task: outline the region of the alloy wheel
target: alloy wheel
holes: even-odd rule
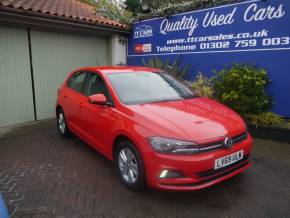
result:
[[[62,134],[64,134],[66,130],[66,125],[64,115],[61,111],[58,116],[58,123],[59,129]]]
[[[133,153],[129,148],[125,147],[119,151],[118,158],[118,166],[120,170],[120,173],[123,179],[129,184],[133,184],[137,181],[138,175],[138,167],[137,160]]]

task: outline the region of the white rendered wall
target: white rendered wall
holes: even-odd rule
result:
[[[112,65],[114,65],[121,64],[126,65],[127,61],[126,59],[127,51],[127,42],[124,41],[127,41],[123,39],[125,39],[122,35],[121,37],[118,35],[113,35],[111,38],[111,49]],[[123,40],[120,40],[121,38]]]

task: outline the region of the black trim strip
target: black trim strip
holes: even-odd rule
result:
[[[213,169],[206,171],[202,171],[204,172],[197,173],[198,176],[202,178],[206,177],[213,176],[220,173],[232,168],[240,164],[246,162],[244,161],[248,161],[249,157],[249,154],[248,154],[244,156],[244,158],[232,164],[222,168],[218,169]]]
[[[28,37],[29,56],[30,66],[31,78],[32,90],[33,100],[34,116],[35,120],[37,120],[36,103],[35,93],[34,76],[33,65],[32,56],[31,39],[30,29],[28,27],[27,31]]]
[[[217,179],[225,176],[239,169],[240,169],[245,166],[250,162],[248,161],[244,163],[238,166],[237,166],[230,170],[216,176],[212,177],[208,178],[210,179],[203,180],[199,182],[195,183],[176,184],[170,184],[160,183],[161,185],[168,186],[173,186],[186,187],[186,186],[190,187],[190,186],[192,187],[197,186],[208,183]]]

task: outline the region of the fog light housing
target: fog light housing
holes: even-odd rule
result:
[[[165,169],[163,170],[162,170],[159,176],[159,178],[163,179],[164,178],[179,178],[184,177],[182,173],[178,171],[174,170]]]

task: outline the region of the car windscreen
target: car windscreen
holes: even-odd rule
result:
[[[165,73],[141,72],[122,72],[120,73],[109,73],[108,76],[120,100],[125,104],[137,104],[170,101],[191,98],[195,97],[194,93],[184,85],[180,82],[169,75]]]

